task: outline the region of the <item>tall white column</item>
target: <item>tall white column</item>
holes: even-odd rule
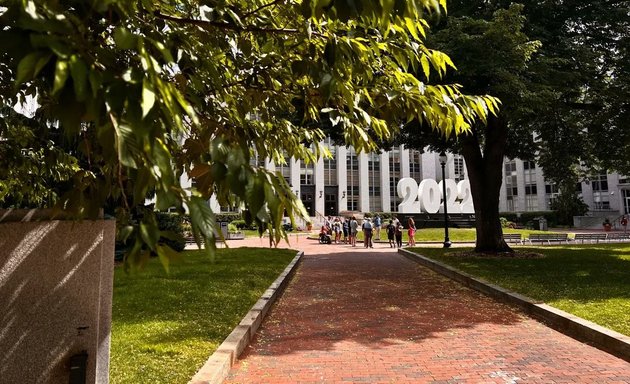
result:
[[[360,184],[359,191],[359,210],[363,212],[370,212],[369,199],[369,184],[368,161],[368,157],[366,153],[362,153],[358,155],[359,161],[359,180]]]
[[[441,179],[441,167],[439,172],[440,177],[438,179],[438,167],[440,167],[439,163],[438,154],[434,152],[424,152],[421,156],[422,160],[422,164],[421,168],[422,172],[422,179],[428,179],[426,178],[437,180]]]
[[[336,148],[337,157],[336,161],[337,167],[337,183],[339,187],[339,198],[338,203],[339,211],[348,211],[348,199],[347,190],[348,185],[347,180],[348,176],[347,157],[347,148],[344,146],[340,146]]]
[[[294,192],[295,192],[298,198],[300,198],[300,161],[292,157],[288,162],[290,165],[290,183]]]
[[[516,160],[517,183],[517,187],[518,195],[515,199],[518,201],[517,210],[522,212],[527,211],[526,202],[525,187],[524,166],[522,160]]]
[[[381,207],[383,212],[389,212],[390,210],[391,199],[392,193],[395,193],[395,191],[391,191],[389,181],[390,177],[389,156],[389,152],[383,152],[380,156],[380,173],[381,195]]]
[[[537,190],[538,210],[541,211],[547,210],[546,203],[546,195],[545,180],[542,168],[536,165],[536,184]]]
[[[314,174],[315,192],[315,210],[320,213],[325,215],[325,210],[324,179],[324,161],[322,157],[320,157],[315,164]]]
[[[208,202],[211,210],[216,213],[220,212],[220,205],[215,195],[213,194],[210,198]]]
[[[401,160],[400,158],[401,166],[401,178],[406,178],[410,177],[410,160],[411,152],[409,149],[405,149],[405,147],[401,145],[400,148],[400,152]]]
[[[269,159],[266,159],[265,162],[265,167],[268,171],[273,172],[275,173],[276,169],[276,167],[274,161]]]

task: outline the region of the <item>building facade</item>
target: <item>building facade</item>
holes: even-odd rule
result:
[[[333,155],[331,159],[320,159],[314,163],[308,164],[301,160],[288,159],[286,164],[276,164],[268,159],[253,157],[252,164],[263,166],[271,171],[280,173],[291,187],[293,191],[301,200],[311,216],[324,215],[338,215],[342,212],[350,211],[365,212],[398,212],[398,205],[403,200],[397,196],[397,183],[402,178],[412,178],[419,183],[424,179],[431,178],[438,182],[442,180],[439,154],[406,149],[403,145],[380,153],[356,153],[353,147],[337,146],[328,140],[324,144]],[[449,154],[445,170],[446,177],[459,181],[467,178],[462,156]],[[225,211],[227,207],[219,207],[215,200],[211,200],[212,209]]]
[[[332,155],[331,159],[320,159],[314,163],[308,164],[300,160],[288,159],[286,164],[276,164],[268,159],[252,157],[252,164],[264,167],[271,171],[280,173],[300,199],[311,216],[324,215],[337,215],[345,211],[368,212],[397,212],[402,199],[397,195],[397,183],[402,178],[412,178],[418,183],[427,178],[440,182],[442,178],[438,153],[408,149],[402,146],[378,153],[357,153],[352,147],[336,146],[328,139],[325,143]],[[505,159],[499,208],[500,212],[525,212],[550,210],[552,202],[558,195],[557,186],[545,180],[542,170],[532,161]],[[579,185],[578,190],[590,210],[589,215],[599,217],[613,217],[630,212],[630,178],[613,173],[604,173],[590,177]],[[449,154],[445,169],[446,178],[458,182],[468,177],[463,156]],[[226,211],[228,207],[219,207],[215,200],[211,200],[212,209]]]
[[[557,186],[545,180],[543,171],[533,162],[516,159],[504,161],[503,183],[500,199],[500,212],[509,212],[545,211],[551,209],[551,204],[558,194]],[[589,207],[589,215],[600,217],[611,217],[630,213],[630,178],[614,173],[603,173],[592,176],[578,184],[578,193]]]

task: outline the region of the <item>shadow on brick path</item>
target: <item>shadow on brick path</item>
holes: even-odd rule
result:
[[[300,239],[294,248],[304,249],[306,255],[298,271],[280,300],[263,324],[258,334],[232,370],[225,383],[542,383],[630,383],[630,364],[606,353],[565,336],[522,314],[517,310],[497,302],[426,269],[399,255],[385,244],[371,250],[356,247],[320,245]]]

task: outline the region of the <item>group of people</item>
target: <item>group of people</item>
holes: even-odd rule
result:
[[[378,214],[373,218],[364,218],[360,224],[355,215],[348,219],[341,217],[327,217],[321,232],[330,234],[335,244],[342,243],[356,246],[357,235],[360,229],[363,233],[363,244],[365,248],[373,248],[373,240],[381,240],[381,230],[383,226],[383,221]],[[402,240],[404,227],[400,221],[394,216],[385,227],[390,247],[397,248],[402,247]],[[409,240],[408,245],[415,246],[415,236],[416,228],[414,220],[410,217],[407,223],[407,228]]]

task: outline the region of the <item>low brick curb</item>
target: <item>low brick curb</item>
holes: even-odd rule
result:
[[[542,320],[554,329],[578,340],[592,345],[624,360],[630,362],[630,337],[621,334],[581,318],[514,292],[505,289],[499,286],[492,284],[447,265],[404,249],[399,249],[399,253],[412,260],[463,285],[481,292],[496,299],[518,307],[528,314]]]
[[[229,373],[232,366],[252,339],[272,305],[278,298],[288,283],[291,277],[295,272],[304,253],[299,251],[298,253],[285,269],[263,294],[242,320],[211,356],[202,367],[189,382],[189,384],[218,384],[222,383]]]

